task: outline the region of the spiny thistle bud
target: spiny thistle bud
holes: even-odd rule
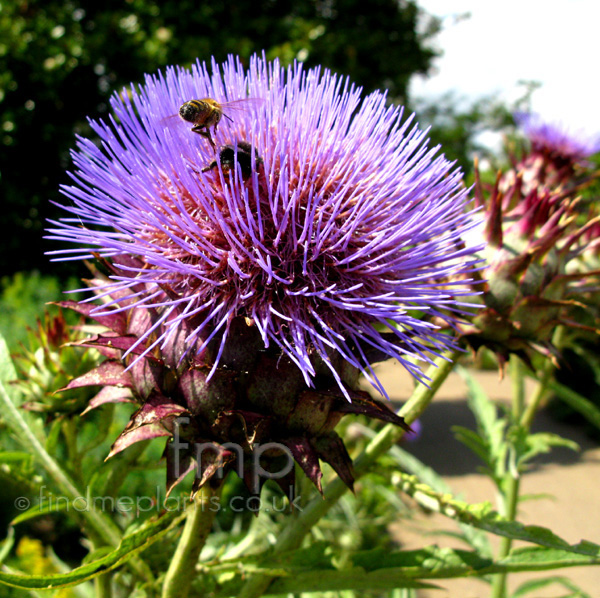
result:
[[[100,385],[105,388],[90,402],[88,410],[109,402],[120,402],[133,395],[141,406],[112,447],[111,456],[142,440],[175,435],[177,441],[166,445],[168,491],[188,473],[192,462],[197,462],[196,490],[221,468],[237,470],[252,492],[258,493],[267,476],[255,478],[256,461],[247,457],[259,450],[263,472],[280,472],[283,457],[292,456],[320,490],[320,459],[330,464],[349,486],[353,484],[352,465],[342,442],[333,429],[344,414],[362,414],[407,428],[401,419],[386,407],[372,400],[366,392],[357,389],[358,371],[342,359],[332,358],[345,390],[344,395],[317,353],[310,356],[318,373],[312,388],[307,386],[299,368],[276,347],[265,347],[257,327],[249,319],[238,317],[232,320],[226,342],[204,342],[209,334],[198,336],[191,346],[186,340],[193,331],[194,318],[186,318],[181,322],[178,337],[159,350],[145,351],[169,322],[160,323],[151,335],[146,334],[160,319],[161,309],[134,306],[126,313],[96,314],[94,305],[63,302],[63,306],[89,316],[105,327],[105,331],[81,341],[81,345],[95,348],[107,357],[99,366],[70,382],[66,389]],[[284,478],[273,476],[287,494],[294,483],[293,467]],[[120,305],[135,298],[133,288],[130,295],[120,293]],[[91,282],[95,288],[110,281],[97,278]],[[212,366],[220,350],[219,366],[211,374]],[[123,357],[124,353],[141,339],[143,343]],[[114,275],[120,272],[116,265],[110,264]]]
[[[30,330],[28,347],[23,346],[14,358],[20,376],[14,383],[21,391],[25,400],[23,409],[44,413],[51,419],[61,416],[79,414],[86,405],[92,394],[56,390],[66,385],[70,378],[77,376],[87,371],[95,365],[99,356],[91,352],[86,353],[72,345],[84,335],[67,326],[63,313],[59,312],[55,317],[45,313],[43,320],[38,319],[36,330]]]
[[[589,281],[598,275],[598,271],[580,270],[575,271],[573,267],[586,248],[585,239],[598,223],[598,217],[580,224],[579,199],[575,196],[580,188],[569,179],[560,179],[555,187],[549,187],[546,175],[539,180],[531,178],[526,186],[523,182],[523,173],[513,170],[499,174],[494,185],[484,187],[476,171],[476,203],[485,209],[485,222],[479,231],[481,238],[466,240],[472,245],[485,240],[487,244],[483,254],[487,264],[480,274],[485,281],[482,298],[486,307],[472,318],[471,325],[463,328],[464,339],[476,350],[483,345],[495,351],[501,366],[512,352],[530,364],[532,355],[537,351],[553,359],[555,351],[550,340],[556,325],[581,326],[573,316],[574,310],[584,307],[580,302],[582,281]]]
[[[477,262],[473,249],[458,248],[469,221],[464,212],[469,200],[459,171],[427,145],[426,135],[378,92],[365,97],[347,81],[319,69],[285,68],[255,56],[248,71],[232,58],[221,67],[196,64],[190,72],[177,68],[147,79],[143,88],[128,90],[111,100],[116,117],[110,123],[91,122],[102,146],[80,138],[73,186],[63,188],[72,217],[56,222],[50,238],[85,246],[57,252],[73,259],[99,257],[109,278],[98,275],[89,284],[104,305],[82,304],[70,306],[106,326],[108,331],[86,341],[108,357],[101,366],[68,386],[99,384],[112,389],[93,406],[130,391],[140,407],[113,447],[113,454],[142,439],[167,435],[167,479],[171,488],[198,460],[195,489],[217,474],[221,465],[237,471],[255,493],[261,489],[244,466],[260,449],[265,460],[276,462],[290,455],[320,488],[320,459],[329,463],[350,487],[353,480],[349,456],[333,428],[345,413],[361,413],[403,426],[402,420],[357,388],[361,372],[385,395],[371,364],[394,356],[416,376],[422,375],[415,360],[427,362],[456,343],[431,322],[437,317],[452,326],[471,290],[447,282],[452,275],[470,280]],[[183,103],[191,103],[195,116],[172,117]],[[292,485],[293,469],[280,485]]]

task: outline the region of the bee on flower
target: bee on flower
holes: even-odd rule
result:
[[[172,68],[157,76],[147,76],[143,89],[112,97],[113,121],[92,123],[103,145],[81,138],[74,154],[73,184],[62,187],[68,217],[52,223],[49,238],[75,247],[53,251],[55,259],[100,259],[108,276],[97,274],[90,284],[102,304],[68,304],[105,325],[108,331],[88,342],[104,350],[108,359],[96,370],[71,382],[71,387],[99,383],[130,388],[140,407],[113,446],[112,455],[143,439],[177,434],[189,443],[213,443],[215,458],[199,465],[195,489],[211,479],[219,465],[235,469],[246,481],[250,474],[239,466],[241,458],[225,446],[234,442],[250,454],[258,444],[276,443],[285,448],[320,488],[320,460],[327,461],[350,487],[353,479],[350,459],[334,427],[345,413],[360,413],[404,426],[402,419],[357,387],[361,373],[385,396],[386,392],[372,366],[378,360],[395,358],[417,377],[422,377],[418,362],[427,363],[458,342],[432,322],[438,319],[453,327],[474,290],[447,283],[453,275],[471,280],[478,263],[475,250],[459,246],[469,222],[470,200],[460,172],[434,148],[429,148],[427,136],[399,107],[387,105],[385,93],[375,92],[365,97],[346,80],[322,69],[305,70],[299,63],[287,68],[255,56],[246,70],[234,57],[222,65],[195,64],[190,71]],[[225,102],[245,97],[261,98],[260,110],[242,110],[219,130],[218,153],[187,130],[161,126],[162,119],[190,97],[219,97]],[[166,450],[169,487],[181,480],[196,457],[191,448],[176,471],[171,451]],[[288,477],[279,484],[294,484]]]

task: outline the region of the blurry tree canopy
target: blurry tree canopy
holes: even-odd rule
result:
[[[311,66],[319,64],[348,76],[367,91],[386,87],[394,99],[405,100],[409,78],[415,73],[427,73],[436,54],[426,41],[438,31],[438,21],[422,13],[414,0],[230,0],[226,2],[135,0],[96,2],[77,0],[3,0],[0,6],[0,182],[3,196],[2,242],[3,274],[36,267],[47,272],[53,267],[43,252],[52,248],[50,243],[41,241],[47,218],[59,214],[49,201],[59,199],[58,185],[68,183],[69,151],[74,145],[74,133],[91,135],[85,116],[96,118],[106,115],[109,95],[132,82],[141,82],[145,73],[151,73],[169,64],[187,65],[198,59],[223,61],[228,54],[237,54],[246,60],[252,53],[265,51],[268,58],[280,57],[285,64],[297,59]]]
[[[524,142],[524,136],[515,129],[514,112],[532,112],[532,96],[542,84],[533,80],[523,80],[518,82],[523,92],[509,104],[495,94],[482,96],[475,100],[470,100],[453,91],[434,98],[412,98],[412,107],[418,115],[421,126],[430,128],[429,134],[432,143],[440,144],[447,158],[457,163],[466,175],[467,181],[472,182],[474,167],[473,158],[476,154],[483,161],[488,161],[493,170],[489,173],[494,178],[497,167],[505,167],[510,155],[520,151],[517,147]]]
[[[492,96],[485,96],[467,105],[464,100],[453,93],[448,93],[433,100],[417,101],[413,107],[418,114],[421,127],[430,126],[429,135],[432,143],[441,145],[442,150],[448,159],[455,162],[470,179],[473,172],[473,156],[494,161],[498,158],[497,154],[500,149],[500,131],[505,135],[514,130],[513,110],[519,105],[508,106],[502,101]],[[495,140],[499,148],[493,149],[488,144],[491,139],[482,139],[481,134],[494,132],[499,139]]]

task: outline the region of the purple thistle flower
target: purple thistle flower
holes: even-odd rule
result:
[[[364,98],[348,80],[319,69],[303,70],[300,64],[287,68],[254,56],[247,71],[234,57],[221,66],[197,64],[189,71],[177,67],[146,78],[144,85],[113,96],[110,122],[90,121],[101,144],[79,137],[74,157],[73,185],[61,188],[68,201],[63,207],[71,216],[52,223],[49,239],[77,244],[76,248],[53,251],[57,259],[85,259],[100,256],[118,263],[120,270],[104,288],[93,290],[107,298],[101,313],[141,307],[160,308],[162,316],[129,351],[145,343],[144,352],[170,344],[184,323],[195,322],[185,342],[200,353],[210,342],[220,345],[210,374],[216,370],[234,317],[245,317],[259,330],[264,347],[276,346],[299,367],[307,384],[314,384],[316,356],[328,366],[343,392],[348,395],[331,358],[340,356],[363,373],[385,395],[371,367],[374,354],[396,358],[418,378],[420,371],[414,360],[427,361],[456,342],[433,322],[454,324],[473,291],[462,285],[476,268],[475,248],[465,248],[460,239],[473,220],[466,212],[469,200],[460,171],[428,145],[427,135],[408,119],[402,121],[402,108],[386,105],[386,95],[377,91]],[[254,101],[233,105],[211,134],[216,152],[207,139],[190,131],[190,124],[174,117],[183,103],[196,98],[213,98],[222,103],[252,97]],[[124,307],[114,297],[126,292],[136,294]]]
[[[515,121],[532,144],[532,149],[564,163],[573,164],[583,162],[591,156],[600,151],[600,135],[591,135],[586,132],[569,129],[564,123],[546,121],[538,114],[534,113],[516,112],[514,116]]]

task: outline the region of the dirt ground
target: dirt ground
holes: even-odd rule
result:
[[[518,518],[522,523],[540,525],[551,529],[572,544],[584,539],[600,544],[600,446],[584,434],[581,429],[557,422],[542,410],[534,422],[533,431],[545,431],[557,433],[578,443],[582,450],[577,453],[565,448],[555,448],[550,454],[539,457],[522,479],[522,495],[543,495],[543,497],[522,502],[519,507]],[[495,501],[494,488],[488,478],[478,473],[479,461],[473,454],[454,438],[450,427],[457,425],[474,428],[475,421],[466,404],[466,387],[460,376],[452,373],[422,418],[422,433],[419,439],[405,446],[411,453],[441,474],[457,496],[470,502]],[[600,566],[559,569],[552,572],[512,574],[509,578],[509,588],[513,590],[526,580],[539,577],[558,576],[568,577],[593,597],[600,597]],[[441,590],[421,590],[418,598],[488,598],[490,594],[489,584],[476,579],[437,580]],[[412,382],[399,364],[382,365],[377,373],[393,401],[403,401],[411,394]],[[459,541],[440,535],[423,537],[404,522],[392,529],[404,549],[413,549],[428,544],[466,548]],[[500,380],[497,372],[472,372],[494,400],[508,402],[510,395],[510,379]],[[419,527],[435,534],[436,530],[456,529],[452,521],[442,516],[433,515],[418,517]],[[536,593],[528,594],[533,598],[554,598],[571,594],[565,588],[550,586]],[[534,388],[532,384],[527,387],[529,392]]]

